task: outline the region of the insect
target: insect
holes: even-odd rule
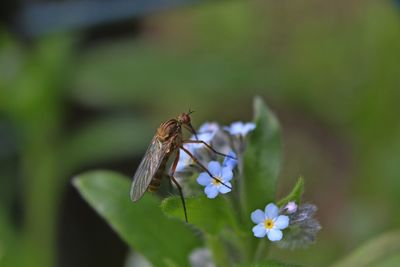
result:
[[[177,164],[179,160],[180,150],[188,154],[193,160],[197,164],[215,180],[225,186],[229,187],[216,177],[214,177],[206,167],[188,150],[182,145],[192,143],[202,144],[213,152],[219,155],[228,156],[218,152],[205,142],[197,139],[196,131],[194,129],[191,123],[191,116],[192,110],[187,113],[183,113],[174,118],[162,123],[158,128],[141,162],[134,175],[130,192],[131,201],[136,202],[143,196],[146,191],[154,192],[159,188],[168,160],[173,154],[175,157],[168,176],[178,189],[181,199],[186,222],[188,222],[188,220],[185,201],[181,187],[174,176]],[[196,137],[196,140],[183,140],[182,128],[186,129]]]

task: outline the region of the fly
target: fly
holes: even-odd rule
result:
[[[179,159],[180,149],[191,157],[196,164],[197,164],[216,181],[231,189],[228,185],[224,184],[221,180],[213,176],[207,168],[189,151],[182,145],[191,143],[202,144],[218,155],[227,156],[227,155],[218,152],[205,142],[201,140],[197,140],[197,135],[191,123],[190,115],[192,112],[183,113],[174,118],[162,123],[158,128],[139,166],[134,175],[130,192],[131,201],[136,202],[143,196],[146,191],[154,192],[158,189],[161,183],[162,176],[166,168],[166,164],[171,156],[175,156],[169,175],[168,175],[171,180],[177,187],[180,194],[186,222],[188,222],[186,207],[182,189],[174,176]],[[195,136],[196,140],[183,140],[182,128],[185,128]]]

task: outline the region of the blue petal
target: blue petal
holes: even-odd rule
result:
[[[202,124],[199,129],[197,135],[199,140],[203,141],[207,143],[210,143],[219,129],[219,125],[217,123],[213,122],[207,122],[203,124]],[[196,147],[198,149],[202,147],[204,148],[204,145],[202,144],[197,144]],[[192,136],[191,140],[196,140],[195,136]]]
[[[187,154],[182,150],[180,150],[180,155],[178,163],[176,168],[176,172],[180,172],[184,171],[188,166],[189,168],[188,162],[190,162],[190,156]]]
[[[278,216],[278,208],[275,204],[271,203],[269,203],[265,208],[265,214],[267,218],[272,219]]]
[[[244,126],[243,122],[235,122],[231,124],[230,129],[230,133],[233,135],[240,135],[242,132]]]
[[[289,217],[284,215],[281,215],[277,217],[274,222],[274,228],[277,229],[286,229],[284,228],[288,227],[289,223]]]
[[[219,162],[215,161],[210,161],[212,162],[209,162],[208,166],[208,170],[210,171],[213,176],[218,176],[218,178],[221,174],[221,167]]]
[[[228,182],[224,181],[224,183],[225,185],[220,185],[218,188],[219,192],[223,194],[225,194],[231,191],[231,190],[232,186],[230,182]],[[228,186],[231,187],[231,188],[226,187]],[[226,184],[227,186],[225,186]]]
[[[276,229],[270,229],[267,234],[268,235],[268,239],[271,241],[277,241],[281,240],[283,235],[281,230]]]
[[[205,141],[203,142],[209,143],[212,139],[214,135],[211,133],[206,132],[208,133],[203,133],[198,135],[198,140]],[[199,146],[204,146],[204,144],[199,144]]]
[[[190,140],[196,140],[203,141],[208,144],[210,144],[215,135],[215,132],[209,131],[205,132],[200,132],[197,134],[197,140],[195,135],[193,135],[191,136]],[[206,146],[204,144],[200,143],[194,143],[189,145],[193,146],[192,147],[192,150],[194,150],[190,152],[193,152],[197,150],[201,150],[206,149]]]
[[[265,237],[266,233],[267,233],[266,228],[265,228],[263,223],[261,223],[257,225],[252,228],[252,229],[254,236],[260,238]]]
[[[197,181],[200,185],[205,186],[209,185],[211,182],[211,178],[206,172],[202,172],[197,179]]]
[[[222,167],[222,175],[221,175],[224,181],[229,181],[233,178],[233,174],[232,170],[228,167],[224,167],[223,169]]]
[[[214,122],[206,122],[204,123],[200,126],[198,131],[199,133],[208,132],[212,132],[212,133],[217,131],[219,128],[219,127],[218,123]]]
[[[183,172],[188,166],[185,161],[183,161],[179,160],[175,170],[177,172]]]
[[[197,144],[193,144],[187,143],[189,144],[184,144],[184,148],[193,154],[194,152],[195,154],[195,145]],[[181,149],[180,150],[180,157],[186,158],[191,157],[188,154]]]
[[[262,223],[265,221],[265,214],[262,210],[259,209],[255,210],[255,211],[251,213],[251,220],[255,223],[257,224]]]
[[[238,161],[237,160],[232,158],[232,157],[236,158],[236,154],[232,151],[231,150],[228,154],[229,157],[226,156],[224,159],[223,164],[224,167],[229,167],[233,170],[236,166]]]
[[[231,135],[240,135],[244,136],[248,134],[250,131],[254,130],[256,126],[255,124],[251,122],[247,123],[239,122],[235,122],[231,124],[230,127],[224,127],[224,129],[228,131]]]
[[[248,133],[256,128],[256,125],[255,124],[250,122],[251,123],[246,123],[243,128],[242,134],[245,135],[249,134]]]
[[[219,191],[218,192],[218,188],[211,184],[210,184],[206,186],[204,191],[208,198],[212,199],[216,197],[217,196]]]

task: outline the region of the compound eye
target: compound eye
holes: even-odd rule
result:
[[[182,114],[182,122],[186,124],[189,124],[191,120],[189,115],[187,114]]]

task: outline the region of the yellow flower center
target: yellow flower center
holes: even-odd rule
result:
[[[215,177],[218,179],[212,179],[212,184],[216,186],[221,185],[220,179],[221,180],[219,177]]]
[[[266,219],[264,222],[264,224],[265,228],[270,229],[272,229],[274,225],[274,224],[273,220],[269,219]]]

